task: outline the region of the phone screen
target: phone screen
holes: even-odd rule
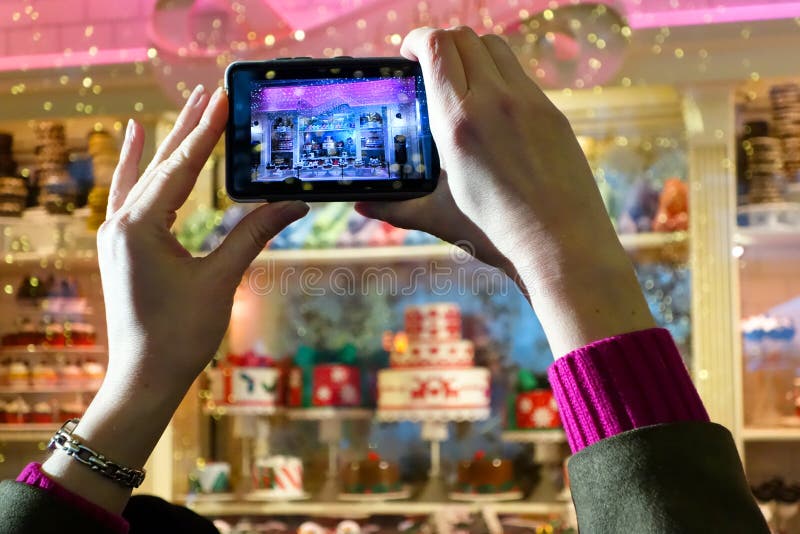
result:
[[[252,83],[251,149],[253,156],[252,180],[256,182],[283,181],[295,179],[312,181],[329,180],[396,180],[425,178],[425,170],[419,137],[418,104],[414,76],[379,79],[361,79],[288,80],[275,85],[260,81]]]
[[[233,123],[228,140],[232,155],[227,182],[234,198],[242,199],[275,198],[357,198],[373,196],[418,196],[434,189],[438,173],[438,161],[429,128],[423,80],[416,63],[390,58],[366,60],[291,60],[239,65],[230,76],[233,93],[231,100]]]

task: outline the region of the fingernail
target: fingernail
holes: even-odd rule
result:
[[[194,89],[187,100],[186,105],[187,107],[194,106],[199,102],[201,96],[205,93],[205,89],[202,84],[198,84]]]
[[[223,92],[223,88],[219,87],[214,91],[210,100],[210,103],[216,102],[221,96]]]
[[[134,124],[135,124],[133,119],[129,119],[127,123],[126,129],[123,142],[129,142],[132,138],[134,134]]]

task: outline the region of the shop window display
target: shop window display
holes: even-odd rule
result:
[[[253,181],[289,180],[296,178],[303,180],[340,180],[421,178],[425,174],[418,169],[422,161],[417,135],[417,117],[414,97],[416,80],[400,78],[357,81],[343,80],[305,81],[254,89],[252,95],[251,145],[253,152]]]

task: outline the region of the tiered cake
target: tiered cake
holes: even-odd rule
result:
[[[252,407],[258,409],[271,408],[276,405],[281,396],[281,382],[282,370],[278,367],[267,357],[252,354],[236,355],[229,354],[223,362],[217,367],[207,370],[211,398],[217,406],[226,407],[234,406],[239,407]]]
[[[438,303],[409,307],[405,313],[405,330],[407,337],[407,346],[396,342],[390,358],[390,368],[380,371],[378,377],[378,409],[380,418],[384,420],[416,420],[422,421],[479,420],[489,416],[489,400],[490,374],[488,369],[474,367],[474,348],[472,342],[461,339],[461,312],[456,304]]]

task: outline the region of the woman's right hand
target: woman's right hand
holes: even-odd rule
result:
[[[476,247],[477,255],[508,260],[524,286],[548,336],[554,353],[560,355],[599,338],[652,326],[652,320],[627,257],[612,227],[589,166],[566,118],[527,75],[509,46],[497,35],[478,36],[470,27],[445,30],[423,28],[412,31],[401,46],[403,55],[420,63],[425,81],[432,132],[438,147],[453,202],[448,215],[440,216],[441,224],[422,228],[438,235],[462,233],[465,240],[488,238],[497,253],[485,246]],[[405,203],[398,203],[395,207],[384,205],[376,211],[376,216],[396,222]],[[448,229],[460,213],[471,223]]]

